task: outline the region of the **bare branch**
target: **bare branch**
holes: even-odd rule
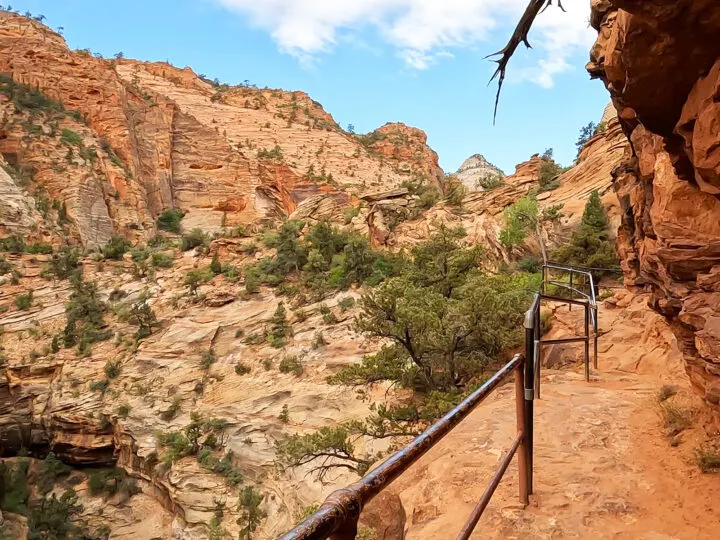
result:
[[[493,121],[495,124],[500,95],[508,64],[520,43],[524,43],[527,48],[531,48],[528,38],[528,34],[538,14],[543,10],[552,5],[552,0],[530,0],[529,4],[514,31],[506,46],[501,50],[486,57],[500,56],[500,58],[494,61],[499,65],[490,80],[491,82],[498,77],[498,88],[495,103]],[[561,10],[565,11],[560,0],[558,0],[558,6]]]

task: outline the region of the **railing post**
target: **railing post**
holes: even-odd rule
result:
[[[574,297],[573,290],[573,280],[574,274],[572,269],[570,269],[570,298],[572,301]],[[572,303],[573,302],[569,303],[569,311],[572,311]]]
[[[594,323],[593,328],[594,350],[594,369],[597,370],[598,368],[598,328],[599,324],[598,317],[598,310],[596,306],[594,309]]]
[[[542,363],[542,334],[541,315],[540,304],[535,312],[534,343],[534,357],[530,360],[533,362],[533,366],[535,383],[534,388],[535,392],[534,399],[540,399],[541,392],[540,383],[540,379]]]
[[[537,294],[533,306],[526,314],[524,323],[525,331],[525,352],[524,387],[525,412],[524,419],[525,426],[524,431],[524,441],[527,454],[527,487],[529,495],[533,493],[533,433],[534,399],[535,377],[534,371],[535,345],[535,309],[539,310],[540,297]]]
[[[585,331],[585,344],[584,348],[585,358],[585,378],[586,382],[589,382],[590,376],[589,349],[589,342],[590,338],[589,333],[589,312],[590,308],[589,301],[585,303],[585,319],[584,323]]]
[[[526,507],[529,503],[529,490],[528,483],[529,479],[528,450],[525,411],[524,384],[524,372],[525,366],[530,360],[527,359],[515,369],[515,386],[516,408],[517,432],[523,434],[522,442],[518,450],[519,497],[521,503]]]

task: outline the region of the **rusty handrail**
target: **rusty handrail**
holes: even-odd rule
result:
[[[510,449],[503,458],[499,467],[491,482],[483,494],[480,501],[476,507],[458,536],[456,540],[467,540],[471,535],[484,511],[488,505],[494,493],[506,471],[513,457],[523,441],[523,433],[521,432],[516,437],[512,444]]]
[[[540,383],[541,351],[543,343],[567,343],[580,341],[585,343],[585,376],[589,381],[589,328],[591,319],[594,332],[594,363],[597,368],[597,303],[593,276],[590,272],[570,266],[543,264],[541,286],[525,316],[525,355],[516,355],[484,384],[423,433],[353,485],[333,492],[316,512],[283,536],[279,540],[348,540],[356,538],[358,520],[364,506],[435,445],[472,412],[511,372],[515,372],[517,434],[485,491],[457,539],[466,540],[473,531],[504,475],[513,457],[518,454],[519,491],[521,503],[526,506],[533,491],[533,434],[534,400],[540,396]],[[543,299],[553,300],[582,305],[585,309],[585,336],[577,338],[566,338],[543,341],[540,325],[540,306]],[[548,270],[570,271],[570,285],[548,280]],[[570,289],[571,294],[569,299],[552,296],[546,292],[546,285],[554,285]],[[586,276],[585,285],[589,285],[589,293],[574,288],[573,274]],[[586,300],[574,300],[574,292]]]
[[[517,435],[509,450],[501,462],[499,467],[465,525],[456,540],[466,540],[470,537],[504,475],[514,455],[519,451],[518,468],[520,498],[522,505],[529,505],[530,483],[529,457],[528,435],[532,429],[528,427],[526,413],[526,403],[524,397],[524,371],[520,365],[515,371],[515,387],[516,405]]]
[[[513,443],[512,455],[525,440],[526,426],[532,423],[532,418],[526,418],[527,374],[521,375],[520,370],[527,364],[519,353],[479,388],[443,417],[410,443],[354,484],[331,494],[316,512],[283,536],[280,540],[321,540],[329,537],[335,540],[343,540],[354,538],[357,533],[357,521],[363,508],[368,502],[435,445],[478,406],[497,387],[512,373],[516,372],[516,407],[518,411],[518,424],[523,426],[518,435],[520,442]],[[521,471],[521,499],[527,504],[527,496],[531,491],[531,445],[523,444]],[[499,471],[499,480],[507,467]]]

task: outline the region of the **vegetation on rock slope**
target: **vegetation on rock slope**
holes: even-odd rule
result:
[[[315,433],[293,436],[277,444],[278,456],[288,466],[309,466],[322,478],[333,469],[350,469],[361,475],[378,456],[357,454],[354,443],[361,437],[381,438],[414,435],[459,402],[464,394],[480,382],[494,362],[498,362],[506,351],[520,342],[523,311],[538,283],[538,276],[520,273],[489,275],[479,271],[478,264],[482,253],[479,248],[462,246],[465,231],[440,224],[433,235],[402,258],[398,273],[362,297],[360,313],[356,320],[357,330],[387,343],[377,354],[366,356],[361,364],[343,369],[328,380],[332,383],[357,386],[385,382],[413,390],[412,398],[405,402],[375,404],[373,415],[363,421],[355,421],[336,427],[326,427]]]
[[[97,249],[83,250],[71,232],[66,202],[43,200],[40,182],[28,184],[37,203],[51,218],[41,242],[13,235],[0,240],[0,248],[11,254],[0,260],[0,270],[18,293],[0,307],[33,315],[48,306],[41,289],[49,287],[65,306],[64,326],[43,323],[15,334],[33,336],[32,350],[10,351],[12,366],[100,363],[96,380],[56,380],[63,393],[99,404],[82,420],[100,433],[111,434],[117,425],[133,434],[140,413],[151,411],[163,428],[147,435],[157,446],[143,465],[143,471],[161,483],[170,473],[193,467],[219,477],[219,485],[239,501],[234,508],[219,500],[207,529],[219,539],[232,516],[244,537],[251,537],[260,527],[270,506],[265,497],[263,479],[248,475],[241,454],[231,451],[242,445],[252,448],[255,436],[243,434],[241,442],[230,427],[237,417],[217,418],[203,410],[203,397],[226,377],[247,381],[268,370],[279,380],[321,385],[327,371],[313,367],[306,356],[333,344],[333,331],[355,315],[354,329],[382,348],[356,364],[337,370],[328,380],[334,385],[365,387],[378,382],[401,391],[388,393],[388,401],[371,404],[371,415],[338,425],[329,425],[312,434],[281,435],[295,432],[300,414],[285,402],[264,419],[278,440],[277,455],[285,466],[305,465],[323,477],[332,469],[363,473],[378,456],[359,440],[403,438],[416,434],[478,385],[519,341],[519,317],[537,283],[534,266],[517,263],[517,270],[492,274],[482,271],[483,253],[461,229],[437,222],[430,237],[405,250],[376,248],[362,228],[369,206],[344,209],[344,225],[314,218],[243,227],[223,227],[212,234],[199,228],[183,227],[184,211],[168,208],[156,219],[158,234],[143,243],[117,235]],[[243,361],[236,360],[223,372],[223,361],[230,357],[211,338],[201,351],[184,351],[189,359],[179,371],[193,379],[194,388],[181,391],[175,383],[163,386],[156,377],[128,377],[140,357],[145,363],[162,329],[179,319],[234,301],[256,306],[271,299],[255,328],[231,327]],[[109,144],[91,145],[92,134],[81,125],[55,125],[54,114],[78,123],[82,118],[36,91],[3,78],[6,95],[21,108],[27,136],[49,137],[68,153],[62,168],[77,162],[89,167],[99,158],[128,171]],[[402,185],[409,190],[408,205],[398,205],[384,217],[390,231],[406,220],[421,219],[431,207],[457,216],[465,214],[466,190],[452,175],[436,185],[423,172],[413,169]],[[538,212],[537,202],[530,196],[507,213],[514,229],[507,233],[507,245],[518,246],[538,222],[558,220],[559,208]],[[381,163],[408,144],[406,132],[378,132],[350,138]],[[90,492],[108,494],[131,483],[123,469],[109,469],[90,476]],[[229,99],[234,92],[248,96],[250,109],[267,107],[267,93],[256,88],[232,89],[217,82],[213,101]],[[79,505],[71,496],[45,505],[64,522],[82,527]],[[288,165],[282,147],[244,142],[263,165]],[[561,168],[547,154],[538,181],[538,190],[555,188]],[[303,180],[337,185],[318,158],[328,149],[319,147],[317,166],[310,164]],[[297,326],[311,317],[311,337],[297,347]],[[19,168],[12,173],[17,182],[31,182],[36,171]],[[23,268],[39,264],[45,281],[21,274]],[[291,103],[282,118],[291,126],[299,114]],[[20,497],[27,507],[43,506],[41,502]],[[487,179],[487,189],[500,188],[499,180]],[[30,474],[29,484],[50,485]],[[578,232],[577,250],[589,242]],[[318,463],[319,450],[332,460]],[[32,523],[58,520],[40,517]],[[121,196],[110,189],[110,200]]]

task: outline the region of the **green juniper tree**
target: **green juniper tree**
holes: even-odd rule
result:
[[[559,262],[574,265],[610,270],[618,268],[618,262],[613,244],[609,239],[609,221],[597,190],[591,193],[586,205],[579,228],[572,235],[570,241],[556,250],[553,254],[553,258]],[[608,272],[601,270],[593,270],[593,277],[596,282]]]
[[[105,327],[104,314],[107,309],[105,303],[100,300],[97,284],[93,282],[85,282],[80,269],[71,276],[71,285],[73,290],[66,308],[66,324],[63,334],[65,348],[79,343],[83,350],[91,343],[109,338],[109,333],[102,329]]]

